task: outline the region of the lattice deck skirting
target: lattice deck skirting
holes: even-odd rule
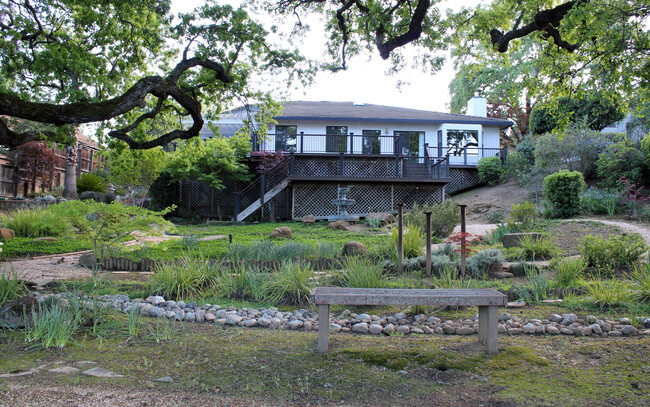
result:
[[[345,183],[329,182],[294,182],[293,187],[293,193],[292,200],[293,204],[292,219],[299,219],[306,215],[313,215],[318,219],[326,218],[337,214],[337,207],[332,204],[332,200],[337,199],[338,187],[351,187],[347,197],[356,201],[355,205],[351,206],[348,211],[351,214],[361,216],[374,212],[396,212],[399,203],[404,203],[407,210],[416,203],[420,205],[441,203],[443,199],[444,184],[425,184],[419,185],[400,183],[380,183],[374,182],[370,183],[356,182]]]
[[[450,194],[476,185],[480,184],[480,178],[479,180],[478,170],[473,168],[453,168],[453,167],[449,169],[451,181],[446,187],[446,193]]]

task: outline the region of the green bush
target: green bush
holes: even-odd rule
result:
[[[170,207],[176,203],[176,198],[178,195],[179,182],[173,181],[169,172],[163,171],[159,175],[149,188],[148,194],[151,199],[151,209],[158,211]]]
[[[510,218],[508,224],[514,223],[519,225],[523,230],[531,230],[535,225],[538,219],[538,212],[534,205],[527,201],[520,204],[512,204],[511,207]]]
[[[89,191],[103,193],[107,193],[107,182],[100,176],[96,174],[92,173],[86,173],[80,175],[77,179],[77,193],[80,194],[84,192]]]
[[[492,266],[498,263],[502,263],[506,260],[503,254],[499,249],[487,249],[478,252],[467,260],[467,269],[470,275],[475,278],[480,278],[482,279],[486,277],[489,270]]]
[[[409,223],[410,224],[403,229],[403,253],[404,259],[415,258],[422,255],[424,246],[426,242],[422,227],[415,224]],[[397,262],[398,252],[398,227],[391,228],[391,234],[380,249],[380,255],[384,258]]]
[[[65,217],[59,216],[49,208],[44,209],[19,209],[0,216],[0,224],[7,228],[14,230],[16,236],[27,237],[42,237],[47,236],[54,237],[63,235],[70,227],[69,221]]]
[[[504,174],[504,171],[501,160],[497,155],[492,157],[484,157],[479,160],[477,166],[480,181],[491,185],[497,184],[502,178]]]
[[[487,219],[489,223],[494,224],[499,224],[505,221],[505,212],[501,210],[496,210],[498,211],[491,212],[488,214]]]
[[[84,321],[82,308],[74,305],[78,303],[73,301],[70,306],[58,301],[48,304],[42,304],[38,313],[32,313],[33,325],[25,331],[25,342],[39,342],[45,348],[55,347],[62,348],[69,342],[73,334],[77,332]]]
[[[590,296],[594,304],[599,306],[601,310],[606,308],[621,307],[626,307],[634,300],[634,296],[630,289],[630,282],[613,279],[609,280],[591,279],[585,286],[587,290],[587,295]]]
[[[599,177],[602,178],[601,185],[608,187],[617,187],[619,184],[619,179],[624,176],[632,183],[645,183],[647,174],[647,164],[643,153],[638,146],[628,139],[609,145],[603,152],[599,154],[596,164]]]
[[[440,276],[445,270],[450,269],[458,269],[458,262],[450,257],[449,255],[440,254],[438,255],[432,255],[431,260],[432,269],[432,273]]]
[[[458,204],[451,200],[444,200],[441,204],[433,205],[426,205],[420,206],[415,204],[405,216],[405,223],[412,225],[414,224],[424,228],[426,221],[426,217],[424,212],[431,212],[431,224],[432,236],[440,238],[445,238],[449,236],[453,230],[460,222],[460,210]]]
[[[575,171],[570,172],[566,170],[561,170],[544,178],[543,184],[547,205],[547,210],[546,214],[550,217],[557,217],[564,218],[572,216],[580,212],[580,196],[586,185],[582,173]]]
[[[642,254],[648,249],[642,237],[638,235],[629,235],[613,236],[609,238],[603,238],[590,235],[587,235],[580,244],[580,251],[583,258],[587,263],[589,267],[594,268],[599,274],[613,276],[617,271],[626,270],[631,270],[641,259]]]
[[[549,281],[545,276],[534,274],[528,274],[528,284],[521,284],[514,287],[519,299],[527,303],[538,303],[543,300],[547,299],[548,294],[548,290],[551,286]]]

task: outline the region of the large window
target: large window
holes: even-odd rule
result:
[[[348,126],[326,126],[326,152],[347,152]]]
[[[463,149],[467,147],[466,155],[478,155],[478,130],[447,130],[447,144],[450,154],[455,155],[464,154]]]
[[[379,130],[362,130],[363,139],[362,154],[381,154],[380,141],[379,135],[380,137],[381,131]]]
[[[424,151],[424,138],[425,132],[421,131],[394,131],[394,135],[401,138],[402,146],[402,154],[409,156],[420,156],[420,153]]]
[[[296,147],[297,137],[296,139],[297,131],[297,125],[275,125],[275,151],[295,151]]]

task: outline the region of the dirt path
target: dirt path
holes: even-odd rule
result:
[[[568,222],[575,221],[592,221],[599,222],[606,225],[614,226],[618,227],[623,231],[627,233],[632,233],[639,234],[645,240],[646,244],[650,246],[650,225],[644,224],[632,223],[620,221],[616,221],[600,219],[596,218],[580,218],[582,219],[568,220]]]
[[[19,275],[21,279],[33,282],[39,287],[43,286],[54,280],[66,280],[86,277],[90,277],[90,270],[84,267],[79,264],[79,254],[73,255],[62,255],[38,259],[18,260],[5,262],[0,265],[0,273],[6,273],[14,271]]]

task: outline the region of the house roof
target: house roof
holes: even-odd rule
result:
[[[225,138],[229,138],[233,136],[240,129],[244,126],[243,123],[225,123],[219,122],[218,124],[220,135]],[[211,138],[215,137],[215,133],[205,124],[200,131],[200,138],[203,139]]]
[[[430,123],[434,124],[453,123],[491,125],[503,127],[511,127],[514,123],[508,120],[486,117],[471,116],[459,114],[446,113],[379,105],[348,102],[305,101],[284,102],[284,112],[275,119],[288,120],[352,120],[356,121]]]

